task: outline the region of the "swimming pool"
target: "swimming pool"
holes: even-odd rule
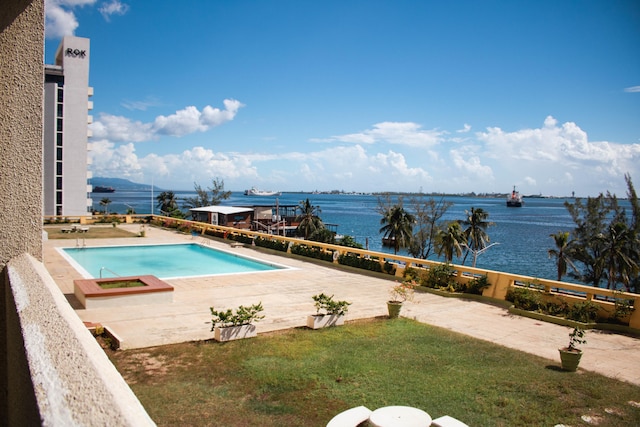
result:
[[[270,263],[193,243],[185,244],[171,244],[95,247],[79,248],[57,248],[61,253],[85,278],[103,278],[123,276],[153,275],[160,278],[175,278],[272,271],[284,269],[289,267]]]

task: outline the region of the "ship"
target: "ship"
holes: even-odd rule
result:
[[[250,188],[252,189],[245,190],[244,195],[251,196],[280,196],[282,192],[275,191],[271,191],[259,190],[254,187]]]
[[[94,186],[92,192],[97,193],[113,193],[115,192],[115,188],[111,187],[101,186]]]
[[[507,196],[507,200],[506,203],[507,207],[520,207],[522,206],[524,202],[522,197],[518,191],[516,191],[516,187],[514,186],[511,194]]]

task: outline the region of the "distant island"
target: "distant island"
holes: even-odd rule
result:
[[[151,191],[152,186],[147,184],[136,183],[129,180],[120,178],[99,177],[89,178],[89,184],[95,187],[112,188],[118,191]],[[154,185],[153,188],[154,191],[162,191],[164,190]]]
[[[302,194],[362,195],[385,196],[401,196],[458,197],[489,198],[506,198],[509,193],[477,193],[473,192],[461,193],[419,192],[362,192],[338,190],[320,191],[304,191],[284,191],[281,193]],[[147,192],[151,191],[151,185],[133,182],[129,180],[121,178],[99,177],[90,178],[88,183],[95,187],[113,188],[116,191],[134,191]],[[570,198],[573,196],[559,196],[537,195],[523,195],[524,198],[538,198],[561,199]],[[153,191],[158,193],[166,190],[153,185]],[[170,191],[179,192],[185,191],[189,192],[193,190],[177,190],[173,189]]]

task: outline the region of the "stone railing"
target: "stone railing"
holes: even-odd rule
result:
[[[455,280],[460,283],[465,283],[475,278],[486,275],[490,286],[484,289],[483,296],[499,300],[505,300],[509,289],[513,287],[534,285],[548,299],[553,298],[571,304],[580,301],[590,301],[598,306],[600,318],[608,318],[614,312],[615,300],[627,300],[634,309],[627,318],[630,328],[640,330],[640,300],[640,294],[616,291],[589,286],[538,278],[459,265],[451,265],[455,272]],[[240,238],[249,239],[268,239],[288,243],[287,252],[291,252],[291,245],[303,245],[330,254],[328,258],[333,260],[333,263],[338,264],[341,256],[346,254],[377,261],[382,266],[391,264],[394,269],[390,272],[397,277],[402,277],[406,268],[427,269],[442,262],[419,259],[405,256],[348,247],[268,234],[261,232],[240,229],[154,215],[151,221],[162,225],[177,228],[185,231],[189,230],[202,234],[211,234],[227,239],[236,240]]]

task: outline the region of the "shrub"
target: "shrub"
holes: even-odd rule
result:
[[[420,278],[420,273],[418,269],[412,267],[408,267],[404,270],[403,275],[403,279],[409,281],[416,281]]]
[[[390,298],[389,302],[402,303],[406,301],[412,301],[414,296],[415,288],[416,284],[412,281],[406,282],[395,285],[390,291]]]
[[[338,259],[339,264],[358,268],[376,272],[382,272],[382,267],[381,267],[378,259],[372,258],[372,259],[346,254],[341,254]]]
[[[285,252],[287,251],[288,243],[284,241],[282,241],[266,238],[260,237],[256,237],[255,242],[256,246],[263,247],[279,251]]]
[[[395,275],[396,266],[393,264],[387,261],[386,260],[382,268],[382,269],[385,273],[393,275],[394,273]]]
[[[614,297],[614,310],[612,314],[613,320],[617,322],[622,322],[622,318],[623,319],[631,314],[635,309],[633,305],[634,301],[631,299],[622,298]]]
[[[514,303],[514,306],[519,309],[531,311],[539,311],[543,306],[542,298],[539,291],[537,291],[519,287],[512,287],[507,291],[506,300]]]
[[[482,295],[484,289],[490,286],[487,275],[482,275],[484,276],[476,277],[467,283],[464,290],[466,292],[472,294]]]
[[[545,304],[544,309],[545,313],[555,316],[562,317],[566,317],[569,310],[569,306],[564,300],[558,303],[549,302]]]
[[[592,322],[596,321],[598,312],[598,305],[590,301],[584,301],[575,303],[570,307],[567,314],[567,318],[576,321],[586,323]]]
[[[239,326],[254,323],[264,318],[265,316],[258,314],[264,310],[261,302],[247,307],[240,305],[235,312],[231,309],[228,309],[224,311],[218,311],[213,308],[215,307],[210,307],[212,318],[212,332],[217,327]]]
[[[333,256],[332,252],[328,252],[324,251],[319,248],[315,247],[310,247],[306,245],[294,244],[291,248],[291,253],[311,258],[319,259],[330,262],[333,260]]]
[[[450,264],[446,263],[447,264],[441,264],[431,267],[428,272],[425,285],[430,288],[443,289],[448,289],[455,288],[455,281],[453,277],[454,273],[454,269]]]
[[[348,306],[352,304],[347,301],[337,301],[333,299],[333,295],[329,296],[323,293],[320,294],[316,295],[315,294],[312,298],[318,314],[323,315],[345,315],[348,311]]]

